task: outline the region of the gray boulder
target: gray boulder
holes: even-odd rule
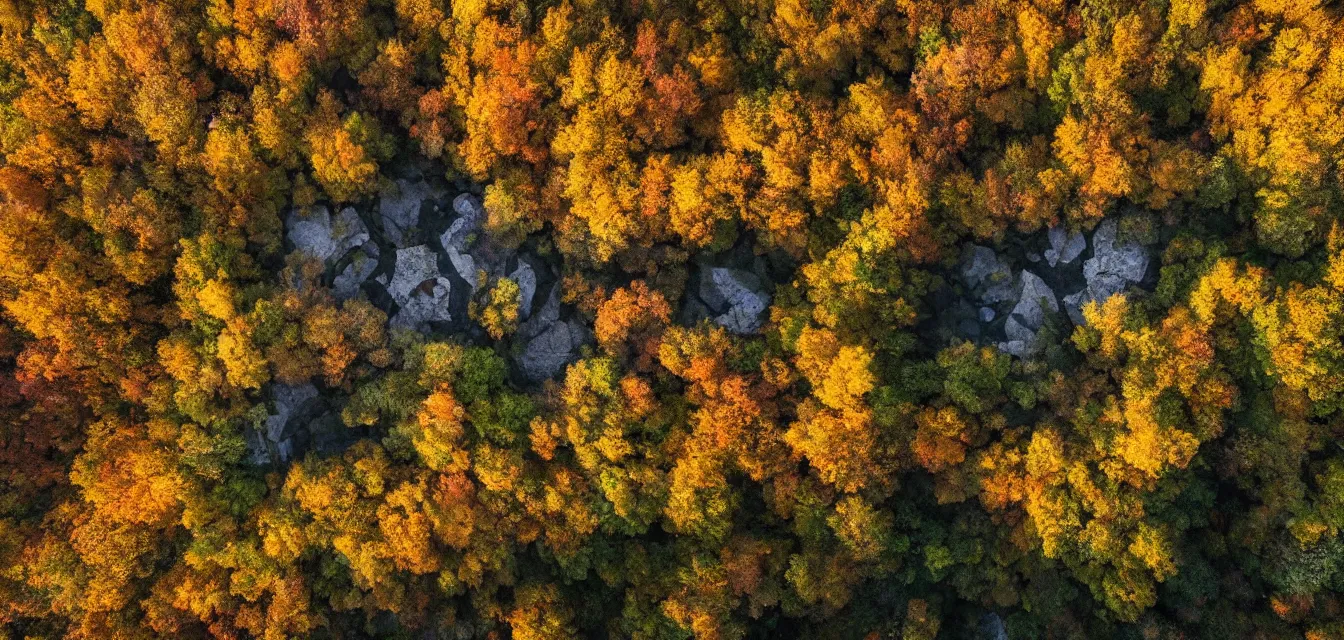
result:
[[[433,250],[425,244],[413,247],[400,249],[396,251],[396,262],[391,280],[387,285],[388,292],[396,303],[404,306],[410,301],[412,294],[428,280],[434,280],[440,277],[437,256]]]
[[[1020,292],[1017,302],[1005,323],[1006,342],[1000,344],[1000,350],[1022,358],[1038,351],[1037,333],[1044,324],[1047,311],[1058,312],[1060,307],[1054,291],[1039,277],[1030,271],[1023,271],[1020,276]]]
[[[483,224],[485,215],[482,207],[474,195],[465,193],[454,198],[453,207],[456,216],[448,228],[441,236],[441,242],[445,249],[455,248],[461,251],[466,251],[468,241],[472,235],[478,232]]]
[[[1133,284],[1142,281],[1147,271],[1149,256],[1145,247],[1135,242],[1120,243],[1117,239],[1118,225],[1115,219],[1109,219],[1102,222],[1092,236],[1093,256],[1084,262],[1083,271],[1086,285],[1083,290],[1064,296],[1065,309],[1074,323],[1082,325],[1085,321],[1081,312],[1082,307],[1092,301],[1103,303],[1112,296],[1123,291]]]
[[[453,208],[459,219],[467,221],[467,225],[472,228],[476,228],[483,224],[485,216],[485,211],[480,201],[475,195],[468,193],[464,193],[457,196],[453,202]]]
[[[1008,636],[1006,628],[1001,617],[997,613],[989,612],[980,618],[977,640],[1008,640]]]
[[[249,450],[248,461],[255,465],[286,462],[294,456],[296,447],[297,418],[306,412],[309,403],[317,398],[318,392],[315,386],[310,383],[295,385],[277,383],[271,386],[271,394],[274,411],[268,416],[261,430],[250,430],[246,438]]]
[[[484,270],[479,267],[475,256],[451,246],[445,249],[450,262],[457,275],[463,279],[474,293],[478,286],[480,271]]]
[[[466,281],[474,293],[478,283],[478,272],[482,270],[491,271],[488,267],[480,262],[468,250],[469,240],[479,231],[484,219],[484,211],[475,196],[471,194],[461,194],[454,200],[453,207],[457,216],[440,237],[440,242],[454,269],[461,278]]]
[[[1086,239],[1082,233],[1077,231],[1069,232],[1059,225],[1049,229],[1047,234],[1050,248],[1045,251],[1045,258],[1050,267],[1054,267],[1058,264],[1069,264],[1078,258],[1086,248]]]
[[[1137,282],[1143,279],[1146,272],[1149,258],[1146,249],[1136,242],[1117,242],[1118,224],[1115,219],[1109,219],[1102,222],[1097,228],[1092,238],[1094,254],[1084,265],[1084,276],[1089,279],[1105,275],[1114,275],[1130,282]]]
[[[1004,353],[1020,358],[1025,358],[1033,353],[1032,346],[1022,340],[1010,340],[998,343],[998,349]]]
[[[349,263],[344,268],[333,280],[332,288],[333,296],[339,300],[344,300],[352,298],[358,294],[361,284],[367,280],[377,270],[380,251],[375,243],[366,243],[354,251]]]
[[[523,377],[532,382],[539,382],[559,375],[568,364],[578,359],[582,346],[590,341],[591,335],[582,323],[574,319],[561,320],[560,287],[557,283],[549,288],[545,303],[520,324],[516,337],[523,346],[514,359],[517,366]]]
[[[518,316],[520,320],[526,320],[530,314],[537,287],[537,276],[535,271],[529,263],[520,259],[516,268],[508,277],[518,285],[520,290],[519,297],[519,312]]]
[[[450,282],[445,278],[439,276],[416,290],[389,321],[389,327],[411,330],[426,333],[430,331],[430,323],[446,323],[452,320],[450,292],[451,288]]]
[[[565,367],[579,357],[580,349],[587,340],[587,335],[582,325],[572,320],[555,322],[527,342],[517,360],[521,372],[530,381],[539,382],[553,377],[562,372]]]
[[[411,230],[419,224],[420,211],[423,201],[440,195],[426,182],[422,180],[414,182],[399,178],[393,188],[384,191],[381,195],[379,203],[379,211],[385,235],[394,246],[399,248],[404,247],[415,240],[411,237]]]
[[[286,220],[287,236],[297,250],[324,261],[338,259],[349,250],[368,241],[370,236],[367,228],[353,208],[347,207],[341,210],[334,220],[325,206],[317,205],[304,212],[298,209],[291,210]]]
[[[1056,312],[1060,309],[1054,291],[1040,277],[1029,271],[1023,271],[1020,276],[1020,284],[1021,288],[1017,303],[1011,312],[1012,316],[1019,318],[1027,325],[1034,329],[1039,329],[1044,323],[1046,309]]]
[[[990,248],[978,245],[970,245],[963,253],[960,270],[963,279],[973,292],[975,298],[983,303],[992,304],[1013,299],[1013,281],[1011,267]]]
[[[552,286],[545,302],[536,313],[532,314],[521,323],[518,330],[518,335],[523,338],[533,338],[546,330],[553,324],[559,321],[560,313],[559,286]]]
[[[759,331],[764,321],[763,314],[770,304],[771,296],[765,292],[761,279],[749,271],[720,267],[712,267],[701,271],[699,296],[713,315],[713,321],[734,334],[749,334]]]
[[[388,324],[394,328],[403,328],[426,332],[430,322],[447,322],[451,320],[450,301],[451,282],[446,278],[441,276],[438,267],[437,254],[426,244],[398,250],[393,275],[387,286],[388,293],[400,309]]]
[[[262,466],[272,462],[271,445],[264,431],[248,428],[243,435],[247,451],[245,459],[246,463],[255,466]]]

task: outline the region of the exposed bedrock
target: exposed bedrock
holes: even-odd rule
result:
[[[1117,219],[1103,220],[1090,235],[1060,227],[1050,228],[1038,237],[1030,236],[1015,241],[1020,258],[1015,260],[1010,249],[999,250],[983,245],[968,245],[963,251],[955,275],[961,296],[944,294],[935,304],[945,318],[941,322],[958,336],[997,345],[1004,352],[1021,358],[1035,355],[1044,347],[1039,336],[1051,316],[1062,311],[1074,325],[1085,322],[1081,309],[1091,301],[1102,302],[1142,282],[1148,277],[1149,249],[1137,241],[1121,239]]]

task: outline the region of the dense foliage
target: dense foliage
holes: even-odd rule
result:
[[[244,0],[0,0],[0,414],[0,621],[6,638],[531,638],[966,637],[993,610],[1014,638],[1344,638],[1344,6],[1327,0]],[[556,380],[530,387],[510,376],[504,339],[516,323],[500,292],[475,309],[494,341],[386,330],[384,313],[362,298],[341,302],[288,276],[282,212],[293,206],[370,201],[398,166],[421,158],[448,178],[483,184],[489,241],[505,248],[538,242],[562,262],[567,301],[592,322],[597,343]],[[1110,298],[1033,359],[931,337],[932,297],[968,242],[990,244],[1057,225],[1089,230],[1106,216],[1162,245],[1157,286]],[[675,321],[692,259],[745,238],[797,262],[792,281],[777,284],[765,329],[752,337]],[[340,402],[344,422],[367,436],[337,456],[310,455],[280,468],[245,464],[243,431],[265,417],[267,385],[309,381]]]

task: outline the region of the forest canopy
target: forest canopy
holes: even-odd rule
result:
[[[425,638],[555,639],[940,638],[1344,639],[1344,4],[1322,0],[0,0],[0,638]]]

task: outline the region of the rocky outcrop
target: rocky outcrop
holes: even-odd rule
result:
[[[463,222],[462,229],[477,230],[485,221],[485,211],[480,200],[475,195],[468,193],[458,195],[453,201],[452,206],[458,220]]]
[[[387,291],[398,305],[406,305],[413,295],[422,291],[422,285],[429,281],[434,281],[440,277],[436,253],[427,244],[397,250],[395,267],[390,281],[387,286]]]
[[[977,640],[1008,640],[1009,637],[1002,618],[996,613],[989,612],[980,617],[978,628]]]
[[[433,329],[432,324],[452,322],[453,315],[450,309],[452,302],[450,295],[451,288],[446,279],[440,277],[431,282],[427,282],[425,287],[418,290],[399,310],[389,321],[389,327],[397,329],[406,329],[428,334]]]
[[[1054,291],[1037,275],[1029,271],[1023,271],[1020,275],[1017,290],[1017,301],[1005,322],[1004,329],[1007,340],[999,344],[1000,350],[1019,357],[1025,357],[1038,351],[1041,345],[1038,344],[1037,334],[1044,325],[1047,312],[1059,312],[1059,304]]]
[[[1093,256],[1084,262],[1083,273],[1087,287],[1064,298],[1065,307],[1071,320],[1077,324],[1083,324],[1085,320],[1081,312],[1082,307],[1091,301],[1104,302],[1112,296],[1143,280],[1146,274],[1149,260],[1147,249],[1137,242],[1118,242],[1118,222],[1114,219],[1107,219],[1097,226],[1092,238]]]
[[[1070,264],[1083,253],[1087,246],[1086,239],[1082,233],[1077,231],[1068,232],[1062,227],[1057,226],[1049,228],[1047,236],[1050,247],[1044,253],[1044,257],[1050,267],[1055,267],[1060,264]]]
[[[477,287],[506,276],[518,285],[518,318],[522,324],[512,338],[516,371],[522,380],[537,382],[560,375],[593,339],[586,321],[561,305],[557,270],[534,253],[495,246],[482,237],[487,214],[476,193],[449,194],[423,172],[414,171],[387,188],[364,220],[357,209],[346,207],[334,219],[323,206],[290,214],[286,229],[295,249],[324,261],[328,270],[323,278],[338,301],[364,295],[389,314],[388,328],[425,332],[453,332],[466,343],[485,339],[483,329],[471,323],[467,311]],[[715,307],[709,316],[732,331],[744,333],[758,331],[770,299],[761,276],[748,270],[706,270],[705,295]]]
[[[302,417],[308,414],[312,404],[318,397],[318,390],[310,383],[299,385],[275,384],[271,387],[273,410],[260,429],[250,429],[245,436],[248,448],[248,461],[255,465],[276,464],[286,462],[294,457],[299,446],[299,432]]]
[[[961,276],[971,290],[973,299],[985,304],[993,304],[1013,299],[1014,292],[1013,287],[1014,281],[1011,269],[1007,262],[990,248],[978,245],[971,245],[964,251],[961,266]]]
[[[701,271],[699,295],[713,321],[732,333],[744,335],[759,331],[764,321],[764,312],[770,306],[771,296],[767,293],[761,279],[752,272],[722,267],[710,267]]]
[[[397,250],[395,270],[387,287],[388,293],[400,308],[388,324],[395,328],[405,328],[424,332],[430,330],[430,323],[447,323],[453,319],[450,296],[452,285],[449,279],[442,276],[439,271],[437,254],[427,244]]]
[[[505,276],[517,283],[520,327],[514,338],[514,364],[520,380],[539,382],[562,374],[566,366],[580,357],[583,347],[592,342],[592,333],[581,318],[561,305],[557,270],[532,252],[502,249],[484,241],[482,234],[486,213],[478,196],[472,193],[449,194],[431,178],[398,179],[368,211],[345,206],[334,217],[324,205],[289,211],[285,221],[286,238],[297,253],[322,261],[327,270],[318,284],[327,283],[334,298],[341,300],[364,296],[389,314],[388,328],[425,332],[454,332],[459,340],[470,342],[483,339],[484,332],[468,320],[467,307],[476,286]],[[311,384],[293,386],[276,384],[269,389],[275,409],[263,425],[247,430],[248,462],[259,465],[285,462],[307,451],[338,451],[358,437],[359,430],[344,427],[336,411],[326,411],[317,388]],[[734,291],[728,295],[739,304],[751,301]],[[295,275],[294,287],[306,285]]]
[[[958,339],[968,338],[996,345],[1004,352],[1020,357],[1030,357],[1042,349],[1038,336],[1049,314],[1064,310],[1075,325],[1084,323],[1080,308],[1091,300],[1102,301],[1144,280],[1148,264],[1148,251],[1138,242],[1119,242],[1117,220],[1108,218],[1097,227],[1090,240],[1082,233],[1055,226],[1042,235],[1007,239],[1003,254],[985,246],[971,245],[964,250],[956,272],[964,288],[944,295],[944,301],[939,304],[942,326]],[[1016,261],[1030,269],[1016,272],[1011,265]],[[1011,261],[1005,254],[1019,256]],[[1061,298],[1055,292],[1070,293]]]
[[[533,382],[539,382],[553,377],[561,373],[568,364],[578,359],[581,347],[588,341],[587,333],[583,325],[573,320],[566,320],[552,324],[535,337],[529,340],[517,360],[524,377]]]
[[[562,312],[557,284],[551,288],[547,300],[540,309],[519,326],[518,336],[523,342],[522,348],[515,358],[515,362],[524,378],[531,382],[539,382],[559,375],[568,364],[578,359],[583,346],[591,341],[591,337],[583,324],[574,319],[561,320]]]
[[[367,242],[350,254],[343,269],[335,276],[332,286],[332,294],[339,300],[344,300],[352,298],[358,295],[362,283],[368,280],[377,270],[381,252],[375,243]]]
[[[316,205],[305,210],[296,208],[289,213],[286,220],[287,236],[297,250],[323,261],[332,261],[338,259],[351,249],[367,242],[370,238],[368,230],[354,209],[350,207],[343,208],[333,220],[326,206]]]
[[[413,245],[417,240],[412,232],[420,225],[421,210],[424,202],[444,195],[424,180],[414,181],[399,179],[395,185],[382,193],[379,202],[379,212],[385,237],[396,248],[402,248]]]
[[[559,286],[554,286],[549,292],[546,300],[542,307],[520,324],[517,334],[523,338],[531,338],[538,335],[555,322],[559,321],[561,313],[561,306],[559,298]]]
[[[779,252],[758,254],[749,237],[743,237],[734,247],[712,254],[703,254],[695,258],[680,314],[680,322],[689,326],[708,320],[734,334],[746,335],[760,332],[767,319],[775,282],[785,281],[791,277],[793,267],[786,255]]]
[[[1148,253],[1142,245],[1136,242],[1117,242],[1118,224],[1114,218],[1101,223],[1097,228],[1092,239],[1094,254],[1084,265],[1084,273],[1089,282],[1094,278],[1112,276],[1131,282],[1138,282],[1144,277],[1148,263]]]
[[[467,300],[476,283],[476,265],[467,243],[480,227],[485,215],[475,194],[460,194],[450,200],[445,190],[424,179],[399,179],[379,196],[372,233],[356,209],[345,206],[334,219],[322,205],[290,213],[287,219],[287,236],[299,252],[323,260],[329,269],[324,279],[336,300],[347,300],[367,291],[369,298],[384,309],[391,319],[388,326],[426,332],[449,323],[465,321]],[[441,241],[446,251],[432,245],[434,234],[446,228]]]
[[[943,325],[956,336],[978,340],[995,336],[1004,330],[1002,316],[1010,311],[1016,302],[1016,287],[1017,281],[1007,260],[988,247],[977,245],[969,245],[963,251],[956,272],[962,285],[960,298],[948,289],[943,294],[944,301],[936,304],[941,310],[939,316]]]
[[[463,279],[474,293],[478,283],[480,270],[490,271],[490,265],[478,264],[477,256],[472,255],[467,246],[473,236],[477,234],[484,220],[484,212],[479,202],[473,194],[461,194],[454,199],[453,207],[456,217],[445,232],[440,237],[440,243],[458,276]]]
[[[536,271],[526,260],[519,260],[516,268],[507,276],[519,286],[519,320],[525,320],[529,317],[533,304],[538,283]]]
[[[272,410],[260,428],[249,428],[244,435],[247,446],[246,462],[255,466],[279,465],[311,452],[327,455],[341,452],[361,436],[362,430],[347,427],[335,411],[330,411],[314,385],[310,383],[295,385],[275,383],[269,387]]]

